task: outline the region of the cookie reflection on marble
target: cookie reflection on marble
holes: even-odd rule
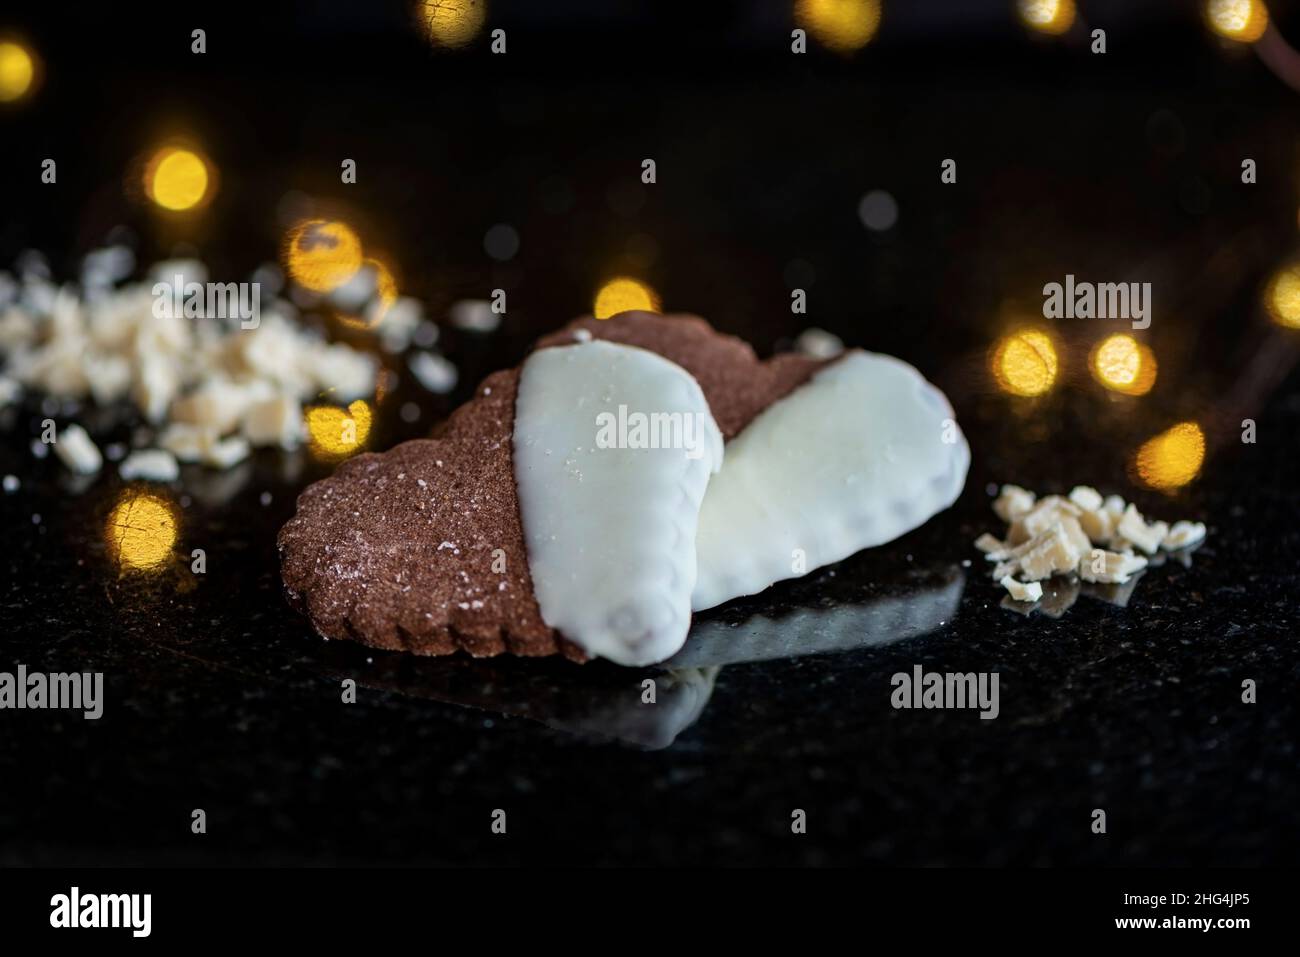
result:
[[[366,666],[344,664],[355,660],[356,650],[331,642],[324,653],[337,664],[329,670],[334,678],[352,678],[364,687],[537,721],[556,730],[588,738],[621,741],[650,751],[666,748],[701,715],[713,691],[718,668],[676,668],[660,673],[619,668],[593,663],[579,667],[566,662],[522,659],[417,658],[406,655],[375,655]]]
[[[811,654],[845,652],[927,634],[955,617],[964,588],[965,574],[955,565],[941,571],[936,583],[917,586],[901,594],[890,594],[862,601],[838,603],[827,608],[799,608],[776,615],[758,613],[737,622],[731,614],[698,616],[684,648],[664,665],[670,668],[701,667],[788,658]]]
[[[772,614],[757,612],[745,616],[746,601],[697,617],[682,651],[655,669],[626,669],[595,661],[581,666],[550,659],[503,658],[473,659],[460,656],[433,658],[368,653],[365,665],[358,663],[359,650],[341,642],[327,642],[320,654],[332,679],[352,678],[363,687],[536,721],[556,730],[590,739],[621,741],[650,751],[667,748],[699,719],[708,704],[722,665],[797,657],[808,654],[846,652],[928,634],[954,618],[965,586],[965,574],[956,565],[925,573],[923,581],[868,599],[842,600],[823,608],[803,607]]]

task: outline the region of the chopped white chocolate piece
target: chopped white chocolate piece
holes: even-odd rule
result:
[[[333,344],[319,350],[313,358],[312,372],[319,387],[328,392],[335,401],[346,402],[365,396],[374,392],[377,371],[375,361],[367,354],[358,352],[343,344]]]
[[[1123,584],[1127,582],[1132,574],[1146,567],[1148,563],[1145,557],[1108,551],[1096,547],[1082,557],[1078,567],[1078,572],[1081,578],[1089,582]]]
[[[1103,508],[1112,518],[1116,525],[1124,513],[1126,506],[1125,500],[1118,495],[1113,494],[1106,497],[1103,504]]]
[[[58,431],[54,445],[56,454],[67,467],[78,474],[87,475],[97,473],[102,466],[102,456],[98,448],[80,425],[71,424]]]
[[[1129,542],[1148,554],[1155,554],[1168,531],[1168,525],[1162,521],[1148,525],[1134,505],[1129,503],[1117,527],[1117,533]]]
[[[844,342],[837,336],[823,329],[813,327],[805,330],[797,337],[794,343],[794,350],[803,355],[818,359],[831,359],[845,352]]]
[[[1110,512],[1103,508],[1096,510],[1084,510],[1078,519],[1081,528],[1091,541],[1095,543],[1105,543],[1109,541],[1114,533],[1114,527],[1115,521]]]
[[[1060,525],[1063,533],[1075,550],[1082,554],[1087,552],[1093,544],[1082,528],[1078,519],[1067,515],[1060,518]]]
[[[162,421],[178,388],[177,376],[172,368],[172,361],[160,355],[147,353],[141,357],[137,370],[133,398],[147,420],[154,424]]]
[[[245,412],[242,428],[243,435],[255,446],[279,446],[287,450],[297,447],[304,435],[304,421],[300,405],[296,399],[287,395],[281,395],[254,403]]]
[[[237,384],[221,377],[215,377],[208,380],[190,394],[174,401],[171,408],[171,420],[176,422],[210,428],[219,435],[227,434],[238,425],[252,403],[269,397],[272,387],[259,379],[247,384]]]
[[[229,468],[248,457],[250,451],[250,446],[247,440],[237,435],[212,444],[205,452],[203,459],[204,464],[222,469]]]
[[[426,352],[417,352],[409,357],[409,365],[416,378],[425,389],[438,394],[450,392],[455,386],[458,379],[457,368],[443,356]]]
[[[1014,575],[1019,569],[1019,559],[1002,562],[995,566],[992,575],[994,579],[1000,579],[1009,575]]]
[[[0,408],[17,402],[18,398],[21,394],[21,386],[17,380],[0,374]]]
[[[98,405],[106,405],[127,395],[131,387],[132,371],[130,362],[122,356],[115,354],[97,354],[93,353],[85,356],[82,361],[82,367],[86,375],[91,394]]]
[[[491,301],[467,299],[454,302],[448,312],[449,319],[456,328],[483,333],[495,331],[500,324],[501,315],[493,311]]]
[[[1005,522],[1010,523],[1029,511],[1034,505],[1036,498],[1034,493],[1015,485],[1006,484],[1002,486],[1000,494],[993,504],[994,512]]]
[[[1007,575],[1000,579],[1000,583],[1008,592],[1013,599],[1017,601],[1031,602],[1041,599],[1043,593],[1042,586],[1036,581],[1025,583],[1020,582]]]
[[[983,533],[974,541],[974,546],[981,551],[989,555],[1005,553],[1007,546],[990,533]]]
[[[168,451],[161,449],[149,449],[133,452],[119,465],[119,475],[125,481],[139,479],[162,482],[175,480],[180,473],[176,458]]]
[[[1019,557],[1019,567],[1021,575],[1030,581],[1045,579],[1057,572],[1067,572],[1075,569],[1082,554],[1073,536],[1065,531],[1063,523],[1059,521],[1033,539],[1031,548]]]
[[[1182,520],[1174,523],[1162,541],[1161,546],[1167,550],[1174,550],[1187,547],[1197,543],[1204,539],[1206,534],[1206,528],[1205,523]]]
[[[214,431],[208,428],[180,423],[173,423],[166,428],[159,437],[158,444],[164,449],[172,453],[180,462],[193,463],[203,460],[218,438]]]
[[[1007,541],[1012,544],[1018,544],[1032,539],[1049,529],[1064,517],[1076,519],[1081,515],[1081,509],[1063,497],[1052,495],[1039,500],[1031,509],[1013,521],[1008,532]]]
[[[1086,486],[1076,486],[1071,490],[1068,499],[1085,512],[1099,511],[1103,506],[1104,501],[1101,495],[1094,488]]]
[[[0,316],[0,347],[7,349],[12,349],[33,344],[37,336],[37,327],[35,321],[25,312],[17,308],[8,308]]]

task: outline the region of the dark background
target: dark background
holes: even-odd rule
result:
[[[493,3],[485,29],[506,28],[509,54],[431,49],[403,3],[42,7],[7,9],[0,25],[26,38],[46,63],[41,90],[0,114],[0,264],[34,247],[65,277],[107,236],[130,236],[142,262],[193,250],[222,278],[239,278],[276,255],[288,215],[306,200],[353,223],[436,319],[453,300],[506,287],[511,310],[491,337],[443,332],[463,381],[449,400],[422,395],[408,380],[381,406],[374,448],[423,434],[489,371],[518,361],[536,336],[587,310],[602,279],[627,271],[652,283],[669,311],[695,311],[769,355],[809,324],[911,361],[950,395],[973,448],[972,474],[958,506],[901,540],[701,618],[729,623],[821,612],[846,650],[723,667],[698,721],[668,733],[626,715],[642,674],[559,662],[411,660],[321,642],[281,598],[273,539],[300,489],[328,466],[267,452],[227,476],[187,468],[173,494],[187,497],[178,551],[207,548],[208,575],[120,576],[104,551],[102,523],[122,487],[111,471],[88,485],[27,450],[43,416],[37,399],[4,414],[0,471],[21,477],[21,492],[0,497],[0,670],[104,670],[107,712],[97,723],[48,712],[4,712],[0,727],[0,863],[393,862],[1246,864],[1293,861],[1297,846],[1297,509],[1295,332],[1270,326],[1259,305],[1263,283],[1295,253],[1300,175],[1295,93],[1249,53],[1210,37],[1192,4],[1084,3],[1081,18],[1108,31],[1108,53],[1025,32],[1008,2],[887,3],[879,37],[855,56],[790,55],[788,3]],[[1004,480],[1055,492],[1083,482],[1133,498],[1154,517],[1204,519],[1211,535],[1187,568],[1173,562],[1144,574],[1126,608],[1083,597],[1059,619],[1008,611],[968,542],[995,524],[986,486]],[[1087,346],[1127,324],[1057,320],[1061,380],[1049,397],[1025,401],[998,392],[986,356],[997,336],[1041,314],[1041,286],[1069,272],[1088,280],[1153,282],[1159,381],[1142,399],[1107,394],[1086,373]],[[220,190],[202,216],[163,220],[126,187],[140,154],[181,131],[199,141],[220,172]],[[920,663],[928,670],[1000,672],[1002,716],[892,710],[889,677]],[[1202,477],[1173,496],[1134,489],[1126,467],[1137,443],[1189,417],[1205,424],[1210,447]],[[925,634],[891,642],[863,611],[882,598],[922,602],[935,582],[961,589],[958,612]],[[871,189],[887,189],[899,203],[898,225],[881,235],[862,228],[856,204]],[[502,221],[519,230],[520,253],[502,265],[483,253],[484,231]],[[1272,4],[1275,24],[1300,42],[1294,4]],[[119,409],[95,424],[97,438],[131,432]],[[40,159],[58,158],[58,185],[39,184]],[[789,314],[792,287],[808,289],[809,315]],[[341,676],[362,686],[356,705],[339,704]],[[492,809],[509,811],[508,837],[489,834]],[[208,835],[190,834],[190,809],[207,810]],[[338,183],[342,158],[358,161],[358,184]],[[208,30],[208,54],[188,52],[194,26]],[[808,834],[790,835],[791,809],[808,811]],[[1258,420],[1257,444],[1238,441],[1243,416]],[[1258,184],[1240,183],[1242,158],[1258,161]],[[939,163],[956,158],[958,183],[940,184]],[[657,160],[658,183],[640,184],[642,158]],[[1109,834],[1089,832],[1096,807],[1108,810]],[[1244,678],[1259,683],[1259,704],[1240,703]],[[425,413],[413,424],[395,414],[410,399]]]

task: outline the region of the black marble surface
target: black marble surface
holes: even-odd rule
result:
[[[602,82],[526,54],[505,65],[374,54],[324,77],[272,63],[250,73],[217,63],[221,91],[177,62],[143,66],[126,48],[68,69],[41,109],[69,108],[75,79],[102,78],[85,130],[64,136],[97,148],[95,164],[51,199],[23,190],[5,216],[4,255],[38,244],[63,271],[119,221],[132,222],[145,260],[178,240],[116,195],[112,185],[149,122],[109,123],[158,77],[214,144],[225,192],[203,234],[180,237],[233,276],[275,253],[275,199],[288,189],[320,191],[385,238],[401,265],[403,285],[432,309],[505,283],[512,310],[498,334],[445,336],[463,381],[449,401],[423,395],[408,379],[379,406],[374,448],[424,433],[488,371],[518,361],[533,338],[583,310],[601,277],[628,267],[628,235],[653,236],[656,253],[642,271],[673,309],[697,311],[769,354],[810,324],[911,361],[949,393],[974,450],[970,479],[958,505],[902,539],[701,617],[675,674],[551,661],[417,660],[319,640],[282,599],[273,540],[301,488],[329,467],[268,452],[225,475],[191,467],[162,489],[180,515],[174,561],[156,573],[122,572],[105,545],[105,522],[126,490],[113,474],[82,483],[28,449],[44,415],[36,398],[0,416],[0,470],[22,484],[0,498],[0,670],[104,671],[108,694],[102,720],[30,711],[0,713],[0,863],[519,863],[1246,864],[1293,861],[1299,848],[1296,570],[1300,552],[1300,394],[1294,333],[1271,327],[1258,308],[1261,284],[1295,244],[1295,97],[1257,66],[1223,57],[1189,29],[1156,62],[1118,46],[1103,72],[1087,57],[1008,38],[930,58],[882,42],[878,58],[852,65],[729,55],[724,68],[694,45],[683,74],[600,55]],[[1147,570],[1129,594],[1056,594],[1057,616],[1006,609],[970,541],[996,526],[988,487],[1005,480],[1052,492],[1083,482],[1133,498],[1154,517],[1205,520],[1210,537],[1190,558]],[[1063,363],[1056,390],[1037,401],[1003,395],[987,373],[987,348],[1040,306],[1039,289],[1068,271],[1102,280],[1153,281],[1159,381],[1142,399],[1108,395],[1085,372],[1088,344],[1116,328],[1083,320],[1051,326]],[[929,671],[998,671],[1001,715],[893,709],[890,676],[919,664]],[[1184,418],[1204,423],[1209,447],[1201,476],[1171,496],[1134,487],[1128,463],[1138,442]],[[887,187],[900,203],[899,225],[883,236],[863,230],[855,205],[867,189]],[[483,229],[504,220],[521,231],[519,258],[494,265],[480,251]],[[346,194],[330,183],[340,150],[384,171]],[[103,441],[131,434],[123,410],[70,411]],[[16,140],[55,123],[47,116],[4,117]],[[1254,155],[1267,175],[1247,189],[1237,179],[1241,155]],[[636,180],[642,155],[662,156],[657,189]],[[810,315],[788,314],[791,286],[809,288]],[[958,185],[938,184],[940,158],[959,156]],[[659,704],[639,703],[644,677],[661,677]],[[404,424],[395,412],[405,400],[421,404],[421,421]],[[190,549],[207,551],[206,575],[189,572]],[[496,808],[508,812],[508,837],[489,832]],[[206,810],[208,834],[190,833],[192,809]],[[1107,810],[1108,834],[1091,833],[1092,809]],[[1257,420],[1257,442],[1239,441],[1243,417]],[[791,835],[792,810],[807,811],[807,834]],[[340,702],[343,678],[358,683],[356,704]],[[1241,702],[1243,680],[1257,682],[1258,703]]]

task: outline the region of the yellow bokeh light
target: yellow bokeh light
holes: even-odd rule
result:
[[[1199,474],[1205,456],[1205,434],[1197,422],[1181,422],[1143,443],[1134,455],[1134,470],[1138,479],[1151,488],[1169,490],[1181,487],[1189,483]]]
[[[11,41],[0,42],[0,102],[12,102],[21,98],[31,89],[35,76],[35,64],[31,54],[21,44]]]
[[[350,328],[376,330],[383,322],[392,306],[398,297],[398,290],[396,280],[392,272],[384,262],[374,258],[367,258],[363,260],[362,266],[373,271],[374,277],[374,289],[371,304],[358,315],[339,313],[337,318]]]
[[[1009,393],[1021,396],[1037,396],[1048,392],[1056,381],[1058,370],[1058,359],[1055,347],[1050,337],[1042,331],[1027,328],[1003,337],[994,347],[991,357],[991,370],[1000,388]]]
[[[1207,0],[1205,7],[1205,17],[1211,29],[1219,35],[1232,40],[1245,43],[1253,43],[1263,35],[1268,26],[1269,16],[1267,9],[1261,0]]]
[[[480,31],[486,18],[486,0],[423,0],[421,7],[421,19],[430,38],[439,45],[454,48],[468,44]]]
[[[364,263],[374,268],[376,275],[376,289],[375,293],[379,306],[378,315],[381,321],[396,300],[398,295],[397,284],[392,272],[384,263],[376,259],[367,259]]]
[[[1144,395],[1154,386],[1157,374],[1157,365],[1154,354],[1146,345],[1138,342],[1133,336],[1125,334],[1114,334],[1105,339],[1091,352],[1089,364],[1095,379],[1108,389],[1128,395]]]
[[[363,450],[369,436],[372,420],[372,408],[365,400],[355,400],[345,409],[334,406],[322,405],[309,408],[305,413],[310,442],[310,449],[317,458],[328,461],[347,457]]]
[[[1300,328],[1300,264],[1292,264],[1279,271],[1270,281],[1265,293],[1265,307],[1271,317],[1277,324],[1291,328]]]
[[[169,500],[156,494],[129,488],[122,495],[111,511],[105,527],[105,531],[110,557],[122,570],[148,570],[162,567],[171,557],[178,534],[179,524],[176,509]]]
[[[1076,11],[1074,0],[1019,0],[1017,7],[1019,16],[1024,25],[1034,30],[1051,35],[1060,35],[1068,31],[1075,21]]]
[[[303,288],[316,292],[330,292],[352,278],[362,264],[362,244],[356,233],[343,222],[318,219],[301,222],[291,229],[286,240],[284,254],[286,270],[291,279]]]
[[[794,7],[795,22],[824,46],[836,52],[846,54],[859,50],[872,40],[878,29],[881,16],[881,3],[877,0],[796,0]]]
[[[599,290],[594,300],[593,313],[596,319],[605,319],[627,311],[635,311],[660,312],[660,299],[651,287],[637,280],[626,277],[619,277],[606,282]]]
[[[145,192],[155,203],[165,209],[179,211],[192,209],[204,201],[208,194],[211,177],[208,164],[198,153],[188,149],[173,147],[167,147],[158,151],[147,164],[145,174]]]

